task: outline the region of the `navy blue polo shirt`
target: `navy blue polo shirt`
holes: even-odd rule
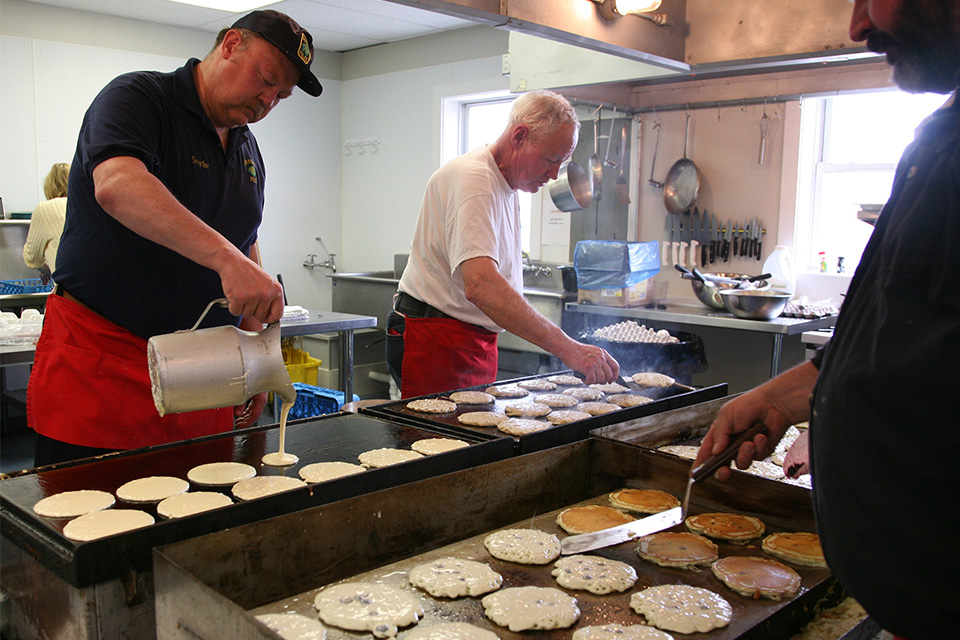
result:
[[[226,150],[200,104],[192,72],[199,60],[193,59],[172,73],[136,72],[118,76],[99,93],[84,116],[69,178],[66,222],[58,253],[55,281],[102,316],[144,338],[191,327],[209,302],[224,295],[218,274],[132,232],[104,211],[96,201],[92,176],[95,166],[111,157],[126,156],[138,158],[169,190],[180,203],[246,254],[255,240],[262,214],[265,174],[261,154],[252,132],[245,126],[231,129]],[[239,319],[217,305],[208,315],[203,326],[237,324]]]

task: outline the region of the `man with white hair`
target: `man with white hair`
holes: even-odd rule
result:
[[[586,383],[611,382],[620,373],[618,363],[602,348],[577,342],[531,307],[522,296],[522,263],[518,191],[534,192],[558,175],[559,168],[573,154],[580,127],[574,110],[565,98],[547,90],[523,94],[513,105],[507,127],[494,143],[467,153],[445,164],[428,180],[407,264],[388,321],[387,360],[405,398],[494,382],[498,364],[497,335],[505,329],[559,357],[568,366],[583,375]]]

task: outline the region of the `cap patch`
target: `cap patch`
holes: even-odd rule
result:
[[[301,33],[299,46],[297,52],[298,56],[304,64],[309,65],[311,60],[310,46],[305,33]]]

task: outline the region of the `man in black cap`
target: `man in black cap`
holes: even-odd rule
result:
[[[104,87],[85,114],[70,175],[66,222],[58,256],[55,294],[50,297],[28,390],[28,422],[38,435],[36,464],[46,464],[112,450],[129,449],[227,431],[242,413],[242,425],[254,422],[262,410],[266,394],[254,398],[247,406],[159,417],[153,401],[147,368],[146,341],[152,336],[191,327],[211,300],[226,297],[229,308],[213,307],[202,326],[233,325],[255,330],[282,317],[283,303],[281,285],[258,265],[256,241],[263,208],[265,171],[258,145],[247,125],[262,119],[297,87],[316,97],[323,89],[310,68],[313,55],[312,36],[285,14],[270,10],[250,13],[219,33],[213,50],[202,60],[192,59],[173,73],[137,72],[121,75]]]

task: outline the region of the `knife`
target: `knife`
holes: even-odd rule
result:
[[[713,263],[716,261],[717,255],[719,236],[720,232],[719,227],[719,223],[715,214],[711,216],[710,250],[710,262]]]
[[[733,257],[738,255],[739,226],[739,221],[735,219],[733,227],[732,252]]]
[[[763,246],[763,229],[760,228],[760,218],[754,218],[753,220],[756,224],[757,244],[757,260],[760,260],[760,256],[761,250]]]
[[[671,214],[667,213],[665,219],[665,231],[667,238],[662,242],[661,253],[661,260],[662,266],[666,266],[669,264],[668,259],[668,253],[670,245],[670,230],[671,232],[670,218]]]
[[[633,522],[599,531],[566,537],[560,542],[561,554],[566,555],[581,553],[618,544],[635,539],[675,526],[683,521],[683,507],[681,506],[633,521]]]
[[[685,266],[685,259],[686,251],[689,245],[690,229],[690,224],[688,219],[689,213],[683,213],[680,217],[680,236],[679,263],[683,266]]]
[[[709,256],[709,245],[710,241],[709,232],[709,216],[706,208],[701,219],[700,237],[701,247],[701,266],[706,266]]]
[[[741,243],[741,247],[740,256],[747,256],[750,245],[751,221],[747,220],[745,224],[744,235]]]
[[[691,224],[691,233],[689,257],[691,267],[697,267],[698,244],[699,245],[698,236],[700,228],[700,214],[698,209],[694,207]]]
[[[728,218],[727,222],[726,229],[724,237],[724,260],[729,262],[730,258],[730,253],[733,229],[732,228],[732,220]]]

